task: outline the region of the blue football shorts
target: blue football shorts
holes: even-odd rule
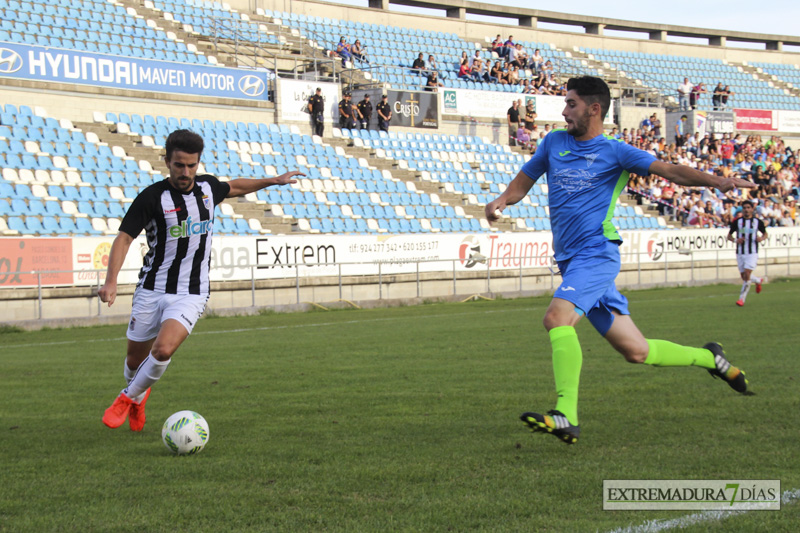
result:
[[[562,282],[553,296],[574,303],[578,314],[585,314],[597,331],[604,337],[615,320],[612,310],[624,315],[629,315],[628,300],[616,289],[615,280],[619,273],[621,262],[618,243],[607,241],[602,244],[584,249],[569,259],[557,262],[562,276]]]

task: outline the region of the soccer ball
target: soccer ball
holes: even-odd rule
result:
[[[178,455],[188,455],[195,454],[201,451],[207,443],[209,438],[209,427],[207,421],[199,414],[193,411],[184,410],[175,413],[166,420],[162,428],[162,439],[166,447]]]

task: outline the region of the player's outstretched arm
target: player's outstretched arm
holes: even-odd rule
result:
[[[490,224],[500,219],[499,214],[509,205],[513,205],[520,201],[527,195],[534,183],[534,180],[527,176],[524,172],[520,171],[507,188],[499,197],[486,205],[485,210],[485,215],[486,219]]]
[[[285,185],[297,183],[297,180],[293,179],[296,176],[306,176],[299,171],[291,171],[284,174],[271,178],[252,179],[242,178],[229,181],[230,190],[226,197],[229,198],[242,196],[273,185]]]
[[[117,282],[118,274],[121,269],[130,246],[134,239],[128,234],[121,231],[117,236],[112,244],[110,252],[106,277],[104,285],[98,289],[98,295],[101,301],[107,303],[109,307],[114,303],[117,292]]]
[[[723,192],[727,192],[736,188],[755,188],[757,184],[741,178],[726,178],[702,172],[687,166],[672,164],[661,161],[654,161],[649,168],[650,173],[664,178],[676,184],[685,186],[713,187]]]

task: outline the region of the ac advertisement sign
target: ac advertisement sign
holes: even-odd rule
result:
[[[211,277],[213,281],[287,278],[350,275],[400,274],[405,273],[498,270],[513,270],[550,267],[553,252],[551,232],[521,232],[516,233],[470,234],[417,234],[368,236],[322,235],[243,237],[214,237],[211,258]],[[81,238],[0,238],[0,287],[64,286],[94,286],[104,281],[112,239],[105,237]],[[732,260],[735,255],[733,244],[727,240],[727,229],[699,229],[695,230],[621,231],[624,242],[621,247],[622,261],[627,264],[672,262],[684,260]],[[771,228],[761,257],[800,257],[800,227],[787,228]],[[148,246],[141,235],[131,246],[118,280],[119,284],[134,284]],[[41,280],[34,271],[41,271]]]
[[[253,100],[268,100],[267,84],[268,72],[261,70],[249,70],[144,59],[30,45],[0,42],[0,77],[97,86],[121,89]]]
[[[521,100],[520,109],[523,115],[528,102],[533,101],[537,116],[537,121],[544,121],[554,123],[563,123],[562,112],[565,104],[563,96],[536,95],[487,91],[482,91],[444,88],[440,90],[442,101],[443,114],[479,118],[501,118],[505,124],[507,112],[515,100]],[[606,124],[614,124],[614,101],[605,119]]]

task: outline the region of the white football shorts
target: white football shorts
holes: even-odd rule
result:
[[[138,342],[144,342],[153,339],[158,335],[161,325],[165,320],[174,319],[180,322],[190,334],[205,309],[208,299],[208,295],[186,295],[162,293],[136,287],[132,302],[131,316],[127,332],[127,339]]]
[[[754,271],[756,267],[758,260],[758,253],[752,253],[750,254],[737,254],[737,262],[740,273],[746,270]]]

